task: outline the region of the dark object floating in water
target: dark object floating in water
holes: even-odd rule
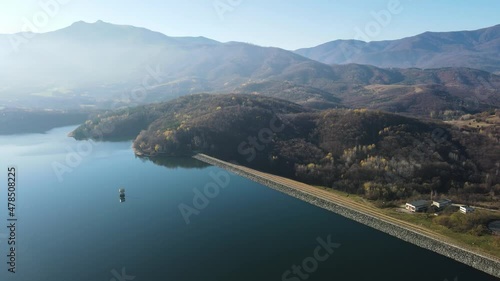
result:
[[[120,196],[119,194],[120,200],[119,199],[120,203],[126,202],[125,201],[125,190],[124,188],[120,188],[119,190]]]

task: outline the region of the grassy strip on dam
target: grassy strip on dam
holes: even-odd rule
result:
[[[349,197],[348,199],[358,203],[361,203],[367,206],[373,207],[374,212],[379,212],[395,219],[401,220],[424,228],[450,238],[451,243],[466,248],[471,251],[481,253],[488,255],[492,255],[497,258],[500,257],[500,236],[490,235],[485,235],[477,236],[465,231],[455,231],[445,226],[432,222],[437,217],[433,214],[427,213],[411,213],[399,210],[402,208],[389,207],[385,208],[377,207],[370,201],[360,196],[333,189],[320,186],[315,186],[315,187],[329,192],[341,197],[342,198]],[[482,216],[492,217],[500,219],[500,211],[494,210],[477,210],[477,212],[482,212]],[[457,215],[465,217],[470,215],[460,214],[457,210]]]
[[[500,277],[500,259],[493,255],[483,250],[471,247],[465,243],[461,243],[452,238],[436,232],[426,227],[414,224],[392,216],[378,208],[355,199],[354,200],[326,190],[289,179],[262,172],[238,165],[233,164],[202,154],[198,154],[193,157],[208,164],[217,166],[237,174],[314,205],[328,210],[413,244],[445,256],[497,277]]]

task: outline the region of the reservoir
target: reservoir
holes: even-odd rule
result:
[[[0,136],[0,180],[2,186],[0,194],[0,280],[39,281],[78,281],[165,280],[187,281],[282,280],[386,280],[485,281],[498,279],[462,264],[268,188],[264,186],[193,159],[171,159],[153,162],[135,157],[131,147],[131,141],[108,142],[76,141],[66,136],[75,127],[63,127],[41,134]],[[8,243],[7,180],[7,167],[16,167],[17,194],[16,199],[16,273],[9,272],[8,257],[10,250]],[[119,188],[126,189],[126,200],[121,200]]]

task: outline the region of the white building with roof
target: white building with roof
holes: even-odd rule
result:
[[[425,200],[418,200],[412,202],[406,203],[406,209],[412,212],[419,212],[427,210],[429,206],[429,202]]]
[[[460,210],[460,212],[465,214],[474,212],[474,208],[473,208],[469,206],[461,206],[459,212]]]
[[[439,209],[443,209],[447,207],[448,206],[452,205],[452,201],[448,199],[440,199],[442,200],[433,201],[431,205],[437,207]]]

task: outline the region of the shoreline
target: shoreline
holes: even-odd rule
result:
[[[331,193],[306,184],[289,179],[254,170],[243,166],[235,165],[204,154],[197,154],[192,157],[201,161],[224,169],[296,198],[316,206],[330,211],[405,241],[455,260],[496,277],[500,278],[500,259],[494,256],[475,252],[448,241],[446,237],[435,233],[427,229],[388,216],[380,213],[369,212],[373,209],[340,197]]]

